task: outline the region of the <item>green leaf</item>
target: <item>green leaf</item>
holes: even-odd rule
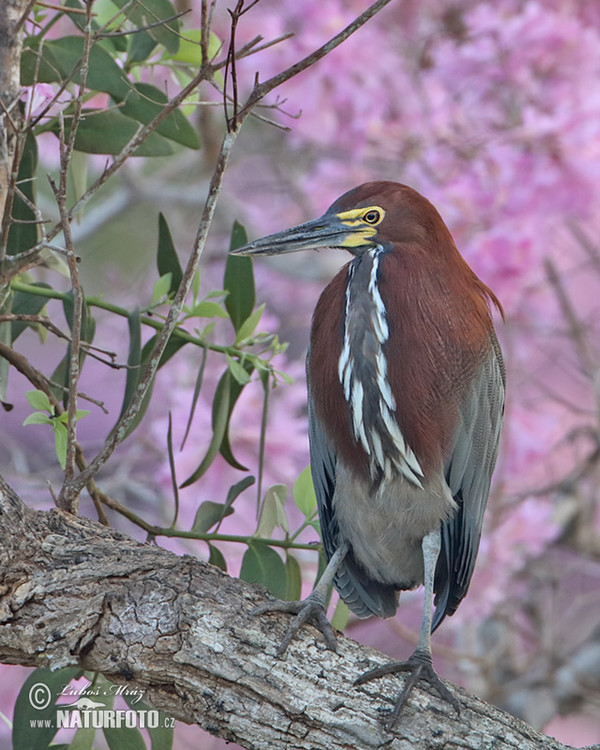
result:
[[[229,370],[236,381],[243,386],[250,382],[251,378],[249,373],[239,361],[233,359],[230,355],[226,353],[226,359]]]
[[[199,295],[200,286],[201,280],[201,276],[199,271],[195,271],[192,281],[192,288],[191,286],[192,293],[192,297],[194,301],[198,299]]]
[[[198,68],[203,64],[200,44],[202,33],[200,29],[189,29],[184,32],[183,36],[180,40],[179,48],[175,55],[165,55],[166,59],[171,59],[182,63],[186,63]],[[209,36],[208,51],[208,55],[209,59],[214,58],[219,52],[223,46],[222,42],[217,35],[211,32]]]
[[[148,732],[151,742],[151,750],[172,750],[174,737],[174,727],[172,727],[170,722],[165,721],[167,717],[163,712],[160,712],[159,726],[152,728],[148,728]]]
[[[16,290],[13,293],[12,313],[22,315],[38,315],[46,304],[48,300],[42,296]],[[34,327],[39,324],[17,321],[13,321],[11,331],[12,344],[28,326]],[[41,288],[50,289],[50,285],[43,282],[35,282],[31,285]]]
[[[56,456],[62,469],[64,470],[66,466],[67,440],[68,434],[65,424],[57,420],[53,420],[52,425],[54,431]]]
[[[45,392],[38,390],[31,390],[26,392],[25,396],[30,406],[34,409],[52,414],[54,413],[54,408]]]
[[[343,631],[348,623],[350,611],[344,601],[340,598],[336,606],[331,622],[332,627],[338,630]]]
[[[202,534],[208,532],[208,530],[220,522],[226,516],[233,514],[233,509],[225,504],[208,501],[204,501],[197,510],[191,531]]]
[[[146,750],[146,745],[141,734],[138,729],[122,726],[118,728],[112,728],[106,727],[102,729],[107,743],[110,750]]]
[[[173,5],[167,0],[145,0],[139,3],[132,3],[127,0],[112,0],[118,8],[123,8],[130,21],[140,27],[156,23],[156,21],[172,18],[177,12]],[[142,32],[164,46],[170,54],[174,55],[178,52],[180,42],[178,34],[180,27],[180,22],[177,18],[163,25],[157,26]]]
[[[69,364],[69,355],[70,347],[67,347],[67,353],[61,360],[50,377],[50,380],[54,383],[59,384],[56,386],[50,385],[50,390],[57,400],[62,400],[63,404],[65,404],[67,400],[67,388]],[[58,387],[62,385],[63,387]]]
[[[236,335],[236,344],[238,344],[246,339],[250,338],[254,332],[263,314],[266,305],[264,302],[250,314],[238,329]]]
[[[143,83],[136,83],[118,109],[121,113],[143,124],[148,124],[162,111],[169,101],[167,96],[162,91],[151,84]],[[180,109],[175,108],[157,128],[155,132],[162,136],[191,149],[199,149],[201,144],[197,132]]]
[[[202,385],[204,372],[207,359],[208,349],[205,345],[202,350],[202,358],[196,379],[193,396],[185,432],[184,436],[182,440],[181,449],[182,451],[187,439],[192,423],[199,395]]]
[[[69,13],[65,13],[75,25],[82,31],[84,31],[87,23],[85,14]],[[84,6],[80,0],[64,0],[63,4],[65,8],[79,9],[84,10]],[[94,4],[94,17],[104,4],[105,7],[108,3],[97,0]],[[91,20],[91,27],[93,31],[99,30],[100,26],[95,17]],[[110,20],[110,16],[104,19],[105,24]],[[112,15],[114,15],[115,9],[111,2],[112,9]]]
[[[75,196],[80,196],[84,194],[86,190],[88,181],[88,157],[83,153],[75,150],[71,155],[68,172],[73,192]],[[76,217],[79,223],[83,218],[84,210],[82,208],[77,212]]]
[[[52,82],[61,81],[63,74],[59,65],[52,54],[51,49],[45,41],[43,45],[40,44],[42,40],[39,36],[29,36],[24,39],[20,65],[20,82],[22,86],[28,86],[33,85],[37,82]]]
[[[146,412],[151,401],[154,383],[151,383],[143,399],[138,411],[127,432],[127,436],[131,435],[141,422]],[[169,340],[161,357],[158,368],[159,369],[181,348],[187,343],[184,339],[172,336]],[[147,363],[151,352],[156,342],[157,334],[147,341],[142,350],[141,361],[142,365]]]
[[[229,438],[229,421],[236,402],[243,389],[242,385],[230,376],[229,368],[222,377],[217,386],[213,403],[213,410],[212,417],[214,430],[214,425],[216,413],[215,405],[217,397],[226,387],[229,391],[229,410],[225,432],[219,450],[224,459],[233,467],[242,471],[247,471],[248,469],[237,461],[233,455]],[[249,359],[243,365],[249,375],[253,370],[253,366]]]
[[[300,565],[297,560],[293,555],[286,553],[285,565],[286,571],[286,591],[285,600],[292,601],[300,600],[302,591],[302,578]]]
[[[128,367],[127,369],[125,390],[119,418],[120,419],[133,399],[135,392],[140,380],[141,372],[141,321],[139,308],[136,307],[128,313],[129,345],[129,350],[127,362]]]
[[[310,466],[307,466],[300,474],[293,487],[293,497],[296,505],[307,519],[311,517],[317,504],[316,496],[310,470]]]
[[[140,30],[131,35],[129,50],[127,58],[127,68],[129,69],[135,64],[146,60],[152,53],[157,45],[157,43],[147,31]]]
[[[15,193],[12,211],[12,217],[16,220],[9,228],[6,251],[8,255],[14,255],[29,249],[37,244],[39,237],[39,226],[34,223],[36,217],[32,210],[17,193]],[[35,188],[36,184],[35,180],[38,160],[37,142],[30,130],[26,136],[23,153],[19,165],[17,181],[20,190],[29,200],[33,205],[36,201]]]
[[[210,301],[201,301],[195,305],[190,311],[190,315],[197,317],[211,318],[216,317],[226,319],[229,317],[228,313],[224,310],[220,304]]]
[[[159,230],[157,257],[157,266],[160,277],[170,272],[171,276],[171,283],[169,291],[169,295],[175,295],[183,276],[182,270],[172,238],[168,224],[163,214],[159,213]]]
[[[174,500],[174,515],[171,523],[171,527],[174,528],[179,514],[179,494],[176,476],[176,470],[173,445],[172,413],[169,409],[168,422],[167,443],[168,458],[172,488]]]
[[[84,38],[80,36],[68,36],[45,42],[42,48],[38,79],[39,82],[64,82],[74,72],[72,79],[75,83],[81,83],[81,61],[84,51]],[[123,71],[108,52],[96,44],[90,49],[89,64],[86,85],[89,89],[108,93],[117,101],[123,100],[131,89],[131,85]],[[35,82],[35,67],[39,44],[39,39],[29,42],[31,59],[26,54],[22,70],[22,83],[27,86]]]
[[[217,387],[213,401],[213,435],[208,450],[200,464],[190,477],[183,482],[180,486],[182,488],[188,486],[196,481],[203,475],[213,462],[218,453],[227,429],[230,413],[230,383],[231,377],[228,370],[226,371],[220,382],[225,383],[221,390]]]
[[[162,711],[159,714],[158,726],[153,728],[147,727],[148,734],[151,741],[151,750],[171,750],[173,743],[174,729],[170,726],[166,726],[171,722],[165,722],[166,716]],[[151,710],[151,706],[144,702],[137,699],[137,696],[129,695],[125,693],[122,696],[129,707],[134,711],[146,711]]]
[[[208,562],[213,565],[221,569],[222,571],[227,572],[227,566],[225,558],[221,551],[216,547],[209,543],[209,558]]]
[[[236,333],[252,312],[255,302],[255,289],[252,262],[250,258],[227,255],[224,282],[224,289],[229,292],[225,300],[225,305],[233,324]],[[230,243],[230,251],[239,247],[247,242],[247,235],[243,226],[236,221],[233,226]]]
[[[81,334],[82,341],[92,343],[95,332],[95,321],[90,312],[89,308],[84,297],[82,305]],[[72,290],[69,290],[62,300],[64,316],[71,331],[73,327],[73,321],[74,307]],[[85,357],[85,352],[82,351],[81,356]]]
[[[152,294],[152,303],[155,304],[166,298],[171,287],[172,281],[172,273],[168,272],[161,276],[159,278],[154,284]]]
[[[287,494],[287,487],[283,484],[275,484],[267,489],[263,503],[257,528],[254,535],[260,538],[270,538],[275,527],[281,527],[285,532],[289,532],[289,527],[285,510],[285,506]]]
[[[176,354],[178,350],[184,346],[188,342],[184,339],[176,336],[172,336],[166,346],[159,363],[159,369]],[[142,352],[142,362],[145,363],[147,362],[156,342],[157,334],[149,339],[144,346]]]
[[[254,484],[255,480],[254,476],[251,475],[244,478],[231,487],[228,492],[225,504],[228,507],[233,504],[233,503],[241,493]]]
[[[66,684],[80,676],[83,672],[78,668],[65,668],[53,672],[43,669],[35,669],[23,684],[15,703],[12,733],[12,744],[13,750],[46,750],[49,746],[52,739],[56,733],[55,720],[55,702]]]
[[[105,154],[115,155],[120,153],[138,131],[140,124],[135,120],[122,114],[116,110],[100,110],[84,109],[77,130],[75,141],[75,149],[86,153]],[[141,157],[169,156],[175,153],[170,141],[155,132],[151,132],[131,155]],[[65,126],[66,138],[70,132],[70,119]],[[58,135],[58,124],[54,123],[51,130]]]
[[[37,411],[31,414],[23,421],[23,426],[35,424],[53,424],[53,419],[46,413]]]
[[[90,414],[89,410],[76,409],[75,414],[75,421],[77,422],[82,418]],[[68,413],[66,411],[53,419],[66,425],[68,422]]]
[[[86,728],[81,726],[77,731],[71,743],[64,746],[65,750],[92,750],[96,733],[96,729],[92,726]],[[54,750],[58,750],[58,746],[52,744],[51,749]]]
[[[280,556],[269,546],[260,542],[250,542],[243,558],[239,577],[249,583],[258,583],[266,587],[271,594],[277,598],[281,599],[285,597],[287,587],[285,566]]]
[[[71,353],[71,345],[67,345],[67,352],[51,376],[51,380],[61,385],[64,385],[64,389],[51,387],[51,390],[57,399],[62,399],[64,407],[66,408],[68,400],[69,368]],[[95,321],[90,312],[89,307],[84,298],[82,306],[81,327],[81,340],[90,343],[92,343],[95,332]],[[74,306],[72,289],[62,298],[63,311],[68,325],[71,331],[73,327]],[[79,354],[79,364],[81,368],[85,360],[86,354],[86,350],[82,347]]]

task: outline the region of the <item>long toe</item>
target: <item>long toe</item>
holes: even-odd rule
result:
[[[266,602],[258,606],[252,611],[252,616],[272,612],[282,612],[295,615],[288,627],[283,639],[276,652],[277,657],[281,657],[303,624],[309,622],[321,632],[327,646],[330,650],[337,651],[337,640],[332,627],[327,618],[325,608],[320,598],[313,598],[309,595],[304,601],[274,601]]]
[[[354,685],[360,685],[386,675],[401,673],[409,673],[405,680],[404,687],[385,725],[388,730],[392,729],[415,685],[420,681],[425,681],[438,692],[441,698],[451,704],[458,714],[460,714],[460,703],[454,694],[446,687],[433,668],[429,655],[416,652],[407,661],[390,663],[365,672],[356,679]]]

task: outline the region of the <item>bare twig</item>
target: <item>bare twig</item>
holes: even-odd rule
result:
[[[595,243],[592,240],[579,223],[573,220],[566,222],[573,235],[594,265],[597,271],[600,271],[600,247]]]
[[[187,9],[167,18],[161,19],[147,25],[136,27],[135,29],[112,32],[109,32],[100,30],[95,32],[93,36],[94,40],[102,38],[109,38],[126,36],[155,28],[160,26],[164,26],[170,22],[178,19],[190,13],[191,9]]]
[[[53,10],[61,11],[63,13],[67,12],[70,14],[82,15],[86,15],[88,11],[85,9],[73,7],[73,8],[50,3],[37,0],[37,5],[46,8]],[[36,0],[30,4],[33,6],[36,2]]]
[[[391,0],[379,0],[342,31],[313,53],[262,84],[257,84],[249,99],[235,119],[235,128],[230,127],[223,140],[191,254],[173,302],[143,371],[131,402],[107,438],[104,445],[86,469],[78,475],[66,481],[61,492],[63,502],[71,504],[84,486],[106,462],[116,448],[125,438],[142,405],[145,396],[155,376],[161,357],[175,328],[198,266],[215,210],[228,160],[242,122],[260,100],[276,86],[308,68],[341,43]],[[68,220],[107,177],[115,171],[145,138],[192,90],[192,84],[188,84],[150,124],[140,129],[114,162],[68,213],[61,223]],[[211,67],[205,64],[192,83],[196,86],[199,81],[212,75]]]
[[[13,31],[14,34],[18,34],[25,23],[32,9],[36,2],[36,0],[29,0],[18,21]]]
[[[225,135],[210,185],[208,195],[194,245],[180,285],[156,341],[155,345],[143,370],[134,397],[108,437],[103,447],[87,468],[78,476],[65,483],[64,490],[66,496],[70,498],[79,494],[83,487],[106,462],[117,446],[126,436],[130,427],[138,413],[144,398],[155,376],[160,360],[177,322],[198,266],[221,188],[222,180],[237,133],[233,132]]]
[[[585,328],[581,323],[574,307],[555,266],[551,259],[545,258],[544,265],[548,279],[556,295],[562,313],[567,323],[574,346],[579,358],[583,372],[589,379],[592,385],[598,429],[600,435],[600,362],[598,354],[591,344]]]
[[[391,2],[391,0],[377,0],[350,24],[319,48],[292,66],[261,83],[257,83],[245,104],[238,114],[238,120],[242,120],[262,98],[279,86],[313,65],[324,57],[337,47],[375,15]]]
[[[237,26],[240,18],[244,11],[244,0],[238,0],[235,9],[228,11],[231,18],[231,23],[230,40],[227,55],[225,70],[225,81],[223,98],[225,121],[229,132],[238,128],[238,108],[239,110],[238,95],[236,60],[235,41]],[[230,117],[228,112],[227,79],[231,79],[232,92],[231,96],[232,108],[232,114]]]
[[[58,507],[72,513],[78,513],[78,496],[66,496],[64,490],[66,484],[75,476],[76,454],[77,391],[80,371],[80,347],[82,330],[83,296],[79,279],[77,259],[74,249],[66,203],[68,170],[70,164],[82,111],[89,64],[89,57],[92,46],[91,7],[88,3],[82,60],[80,71],[80,83],[74,105],[74,113],[67,139],[64,134],[63,122],[61,117],[60,148],[60,175],[58,188],[52,178],[48,178],[55,195],[61,218],[63,234],[65,240],[66,254],[71,281],[73,305],[73,318],[71,324],[71,342],[68,368],[69,372],[67,438],[65,473],[64,482],[58,497]]]

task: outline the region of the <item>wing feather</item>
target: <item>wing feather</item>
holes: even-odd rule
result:
[[[446,615],[452,615],[467,592],[474,569],[481,534],[484,513],[498,450],[504,407],[505,373],[502,356],[496,336],[492,331],[490,353],[471,389],[461,406],[459,422],[455,432],[452,450],[445,466],[446,481],[458,506],[457,514],[442,526],[442,546],[436,570],[435,587],[435,612],[432,624],[432,630],[438,627]]]
[[[333,499],[335,491],[337,462],[334,448],[326,434],[316,414],[312,400],[309,395],[308,405],[311,470],[317,501],[323,543],[326,557],[329,561],[342,541],[336,517]],[[336,589],[349,608],[359,617],[364,618],[374,615],[385,618],[394,615],[398,604],[394,587],[370,579],[356,561],[351,549],[339,566],[334,579]]]

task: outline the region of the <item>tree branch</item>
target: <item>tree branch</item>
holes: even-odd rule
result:
[[[30,7],[27,0],[5,0],[0,6],[0,225],[4,224],[3,219],[8,202],[10,189],[14,179],[13,170],[16,172],[14,161],[17,139],[17,134],[21,117],[18,107],[18,101],[20,93],[20,57],[22,45],[22,36],[19,32],[26,10]],[[5,243],[0,236],[0,262],[4,261]]]
[[[114,530],[58,510],[43,512],[29,510],[0,478],[0,558],[3,574],[0,587],[0,660],[7,663],[58,668],[74,665],[101,672],[114,682],[143,691],[145,700],[181,721],[199,724],[212,733],[250,748],[306,748],[311,750],[388,747],[392,748],[493,747],[497,750],[565,750],[563,745],[533,731],[529,726],[453,686],[463,706],[460,717],[434,694],[416,689],[392,735],[383,728],[382,715],[390,710],[401,687],[401,678],[392,677],[355,689],[352,680],[367,667],[387,661],[384,655],[340,636],[338,654],[326,650],[316,631],[306,626],[283,660],[273,656],[285,629],[286,615],[255,618],[250,613],[263,598],[263,591],[190,556],[180,557],[154,546],[139,543]]]

